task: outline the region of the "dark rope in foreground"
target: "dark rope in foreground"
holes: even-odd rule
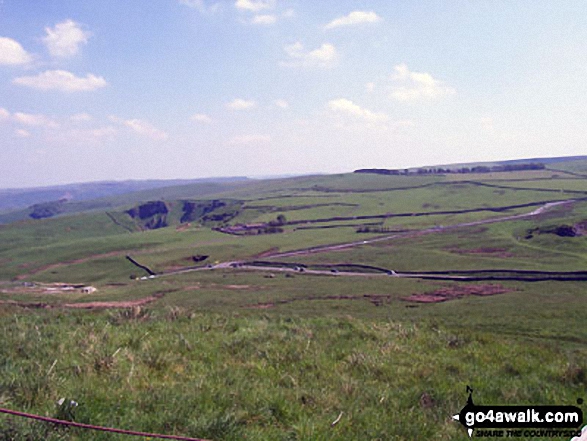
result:
[[[117,433],[127,435],[139,436],[164,439],[168,439],[186,441],[209,441],[204,439],[172,435],[167,435],[143,432],[133,431],[93,425],[62,420],[12,410],[0,408],[0,413],[3,413],[45,422],[67,426],[76,427],[84,429],[94,430],[106,432]]]

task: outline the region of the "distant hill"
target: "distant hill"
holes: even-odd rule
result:
[[[95,211],[105,212],[130,230],[148,229],[194,221],[208,224],[221,223],[234,216],[239,210],[237,201],[247,200],[251,193],[257,193],[270,200],[281,190],[288,192],[308,187],[318,190],[324,190],[324,185],[337,189],[335,182],[344,181],[343,191],[360,190],[365,183],[365,175],[416,175],[423,178],[447,174],[469,173],[544,171],[548,177],[547,170],[564,172],[567,176],[581,178],[587,176],[587,156],[564,157],[519,159],[491,162],[442,165],[397,170],[387,169],[362,169],[350,174],[304,176],[276,179],[251,179],[242,177],[183,180],[156,180],[88,183],[29,189],[12,189],[0,190],[0,224],[8,224],[16,221],[41,219]],[[153,209],[153,215],[143,214]],[[378,185],[385,185],[385,180]]]
[[[530,158],[507,160],[488,162],[462,163],[444,165],[432,166],[435,167],[451,168],[462,167],[486,166],[505,165],[512,165],[532,163],[539,163],[543,164],[549,168],[555,164],[566,163],[584,162],[587,163],[587,156],[568,156],[566,157],[550,157]],[[430,167],[422,167],[426,169]],[[418,166],[413,169],[419,168]]]
[[[34,189],[12,190],[0,190],[0,201],[4,201],[4,210],[0,210],[0,224],[5,224],[27,219],[39,219],[68,214],[97,210],[107,211],[151,200],[170,200],[200,197],[233,190],[254,182],[246,178],[213,178],[211,179],[111,182],[80,184]]]
[[[222,183],[247,181],[246,177],[230,177],[228,178],[209,178],[185,180],[178,179],[174,180],[141,180],[111,181],[71,184],[43,187],[28,188],[0,189],[0,213],[13,210],[26,208],[35,204],[62,200],[73,201],[82,201],[146,190],[200,183]]]

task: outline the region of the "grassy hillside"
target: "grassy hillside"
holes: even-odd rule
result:
[[[41,313],[36,321],[32,316],[18,317],[13,310],[5,310],[2,319],[4,339],[0,380],[3,405],[48,415],[58,415],[57,400],[63,397],[80,403],[73,413],[78,422],[218,440],[317,440],[390,439],[410,441],[415,439],[468,440],[465,430],[449,417],[461,409],[466,401],[465,385],[475,388],[477,402],[500,404],[541,403],[573,404],[584,391],[585,351],[565,352],[550,346],[530,345],[512,338],[496,338],[486,333],[456,332],[433,326],[382,320],[365,321],[352,318],[250,317],[189,313],[179,309],[153,312],[133,311],[101,314]],[[0,417],[0,435],[7,439],[90,440],[127,439],[121,436],[72,429],[65,431],[39,423]]]
[[[80,402],[76,421],[219,439],[399,439],[467,439],[464,430],[449,418],[465,404],[467,383],[475,387],[477,401],[490,404],[574,404],[586,388],[587,335],[584,325],[587,212],[587,178],[547,170],[475,175],[392,176],[357,174],[301,177],[241,183],[234,187],[198,184],[143,193],[140,197],[120,195],[119,203],[88,212],[0,226],[0,322],[5,340],[0,347],[0,401],[3,406],[52,415],[58,398],[69,397]],[[65,432],[0,416],[0,434],[9,439],[79,439],[88,436],[74,430]],[[155,273],[153,279],[126,256]],[[534,273],[546,278],[534,282],[523,279]],[[549,276],[553,272],[568,277],[562,281]],[[81,292],[89,284],[97,291]],[[90,439],[113,439],[94,434]],[[475,280],[458,279],[471,274]]]

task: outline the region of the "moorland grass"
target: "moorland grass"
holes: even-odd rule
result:
[[[434,325],[407,324],[388,320],[363,320],[355,318],[307,318],[296,316],[202,314],[180,309],[136,310],[130,312],[78,313],[48,311],[32,314],[3,308],[0,323],[3,338],[0,347],[0,403],[4,407],[52,416],[57,412],[56,401],[63,397],[79,402],[74,419],[80,422],[220,440],[413,440],[417,439],[468,440],[464,429],[449,418],[466,403],[465,385],[473,386],[477,403],[496,404],[572,404],[585,393],[585,350],[562,350],[546,345],[475,332],[454,331]],[[73,429],[66,430],[0,415],[0,439],[97,440],[125,438]],[[343,412],[338,425],[330,424]]]

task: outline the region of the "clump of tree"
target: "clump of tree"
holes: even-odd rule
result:
[[[67,199],[59,199],[61,200],[36,204],[29,207],[31,211],[28,216],[33,219],[42,219],[52,217],[59,214],[63,213],[65,209],[64,205],[67,203]]]
[[[287,222],[286,216],[282,214],[279,214],[276,218],[276,219],[269,222],[269,225],[272,226],[282,226],[286,224]]]
[[[547,234],[552,234],[556,235],[560,237],[574,237],[578,235],[578,231],[575,227],[570,225],[563,224],[561,225],[553,225],[537,227],[527,230],[526,233],[525,239],[533,239],[534,235]]]
[[[537,170],[541,170],[546,168],[545,164],[541,163],[521,163],[519,164],[511,164],[491,166],[484,166],[482,165],[470,167],[450,168],[435,167],[425,168],[420,168],[413,172],[412,172],[407,169],[402,170],[396,169],[360,169],[353,171],[356,173],[368,173],[386,175],[402,175],[415,174],[419,175],[438,174],[445,174],[456,173],[460,174],[469,173],[509,172],[518,171]]]

